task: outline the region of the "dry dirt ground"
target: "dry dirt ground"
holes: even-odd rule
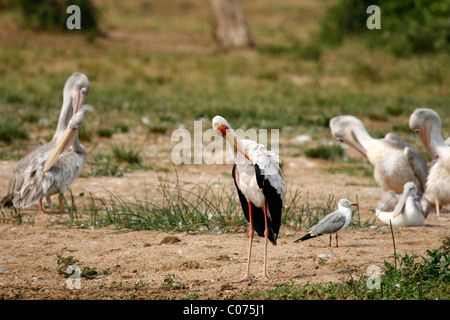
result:
[[[382,268],[384,260],[392,261],[393,246],[390,228],[376,221],[376,228],[348,228],[340,234],[339,248],[328,248],[328,237],[317,238],[301,243],[292,242],[305,232],[282,229],[277,246],[269,245],[268,281],[239,283],[232,282],[240,279],[245,271],[248,241],[247,231],[243,230],[232,234],[203,234],[167,233],[152,231],[120,232],[112,227],[88,228],[67,227],[52,223],[61,218],[58,214],[39,214],[34,206],[23,224],[9,222],[0,224],[0,299],[175,299],[197,295],[201,298],[224,299],[239,298],[242,291],[270,289],[281,283],[291,284],[322,283],[347,279],[350,270],[354,275],[365,271],[372,264]],[[348,196],[354,202],[358,196],[361,222],[369,219],[382,192],[370,178],[328,173],[326,169],[340,164],[331,162],[298,157],[285,157],[283,170],[289,186],[300,190],[303,200],[308,196],[309,201],[314,201],[314,195],[334,194],[336,199]],[[144,180],[147,187],[158,184],[158,174],[154,171],[134,171],[122,177],[98,177],[78,178],[71,187],[78,207],[82,208],[86,197],[77,195],[91,193],[100,198],[109,196],[111,191],[116,192],[129,199],[143,199],[152,189],[144,190]],[[428,216],[425,227],[394,229],[397,253],[425,255],[427,250],[439,247],[444,239],[450,235],[448,231],[450,223],[448,211],[442,214],[444,218],[437,220],[434,211]],[[78,265],[103,270],[109,269],[111,273],[92,280],[81,278],[80,289],[70,289],[63,276],[57,273],[57,255],[72,256],[79,261]],[[231,165],[184,165],[178,172],[181,181],[209,182],[220,179],[226,188],[234,188],[230,173]],[[256,278],[260,276],[263,259],[263,241],[258,237],[254,245],[251,275]],[[15,161],[0,161],[0,195],[5,193]],[[161,136],[149,138],[148,150],[161,145],[170,145],[169,137]],[[166,278],[182,285],[181,289],[169,290],[164,283]],[[163,161],[170,168],[169,157],[161,155],[159,161]],[[316,257],[320,254],[331,255],[325,262]],[[167,174],[172,180],[176,174],[172,169]]]

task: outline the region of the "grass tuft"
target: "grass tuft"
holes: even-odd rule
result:
[[[305,155],[308,157],[320,159],[331,160],[336,160],[341,159],[344,155],[344,149],[339,145],[319,145],[319,146],[305,150]]]

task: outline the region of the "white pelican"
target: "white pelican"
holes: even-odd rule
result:
[[[63,91],[63,102],[57,126],[56,131],[51,141],[39,147],[26,155],[19,161],[14,169],[8,185],[7,194],[0,201],[0,206],[11,206],[13,198],[19,193],[22,187],[24,178],[24,174],[31,161],[37,157],[41,157],[50,154],[66,130],[71,111],[73,115],[80,109],[84,102],[85,96],[89,93],[90,84],[88,78],[83,74],[75,72],[68,79],[65,84]],[[49,195],[46,197],[50,210],[54,209]],[[42,214],[44,211],[40,201],[40,210]]]
[[[440,216],[440,207],[450,203],[450,147],[443,139],[440,132],[441,128],[441,120],[437,112],[432,109],[421,108],[414,111],[409,120],[409,125],[412,130],[416,132],[433,159],[434,164],[432,166],[426,183],[424,197],[428,201],[436,206],[436,212],[438,219]]]
[[[400,199],[403,194],[396,194],[394,191],[390,190],[385,192],[379,201],[376,210],[381,211],[389,212],[394,210]],[[429,202],[422,197],[416,195],[414,197],[415,207],[420,208],[425,218],[428,216],[430,210],[430,206]]]
[[[298,242],[303,241],[319,236],[326,234],[329,234],[329,246],[331,247],[332,238],[332,234],[335,234],[336,243],[336,247],[338,247],[338,232],[346,228],[351,221],[352,217],[352,213],[351,206],[358,206],[357,204],[353,203],[349,200],[345,199],[341,199],[338,204],[338,210],[331,213],[320,219],[318,223],[310,228],[307,234],[293,242]]]
[[[354,148],[364,156],[374,167],[374,177],[384,191],[392,190],[397,193],[401,193],[406,182],[412,181],[419,187],[419,195],[423,192],[428,172],[426,161],[422,155],[406,142],[394,134],[389,132],[383,139],[373,139],[367,132],[362,122],[353,116],[345,115],[335,117],[330,120],[330,126],[331,132],[334,138],[349,145]],[[354,139],[353,133],[357,140]]]
[[[212,126],[216,133],[230,142],[238,152],[235,158],[235,163],[232,170],[232,174],[244,214],[250,225],[249,234],[250,238],[246,273],[240,281],[246,281],[250,280],[250,262],[254,232],[255,229],[259,236],[265,238],[264,251],[264,264],[262,276],[259,280],[268,280],[266,269],[267,261],[267,239],[275,246],[281,223],[283,203],[286,187],[282,171],[279,166],[280,160],[276,154],[268,150],[262,145],[250,140],[239,140],[236,136],[232,128],[224,118],[220,116],[215,116],[212,121]],[[240,154],[241,152],[245,159]]]
[[[429,204],[427,207],[427,203],[421,201],[420,197],[417,197],[418,187],[412,182],[407,182],[404,186],[404,190],[400,198],[395,194],[385,194],[380,201],[376,209],[376,217],[384,224],[389,225],[390,220],[393,226],[423,226],[424,222],[429,210]],[[392,203],[390,204],[385,201],[393,196],[391,201],[396,204],[392,211]]]
[[[82,109],[73,115],[63,135],[54,149],[35,157],[25,171],[23,185],[18,194],[14,197],[13,202],[14,206],[19,207],[28,207],[38,202],[42,208],[41,200],[44,196],[48,197],[58,193],[59,197],[60,213],[64,212],[63,208],[62,195],[70,185],[80,174],[86,159],[86,150],[80,142],[78,138],[78,132],[84,118],[84,111]]]

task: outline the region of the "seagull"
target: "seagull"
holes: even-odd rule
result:
[[[404,185],[404,192],[399,198],[397,194],[391,192],[384,194],[376,209],[376,216],[382,223],[388,225],[390,221],[393,226],[423,226],[426,217],[430,209],[428,202],[417,196],[417,187],[413,182],[409,182]],[[392,207],[395,203],[395,206],[392,210]]]
[[[346,228],[351,221],[352,217],[352,213],[351,206],[355,206],[358,207],[358,205],[354,203],[347,199],[341,199],[338,204],[338,210],[331,213],[320,219],[318,223],[310,228],[307,234],[293,242],[298,242],[303,241],[319,236],[326,234],[330,234],[329,241],[329,246],[331,247],[332,238],[332,234],[335,233],[336,243],[336,247],[338,247],[338,232]]]
[[[251,140],[239,140],[236,136],[232,128],[224,118],[220,116],[215,116],[212,121],[212,126],[216,133],[231,143],[238,152],[235,158],[235,163],[232,170],[232,174],[241,204],[244,215],[250,224],[250,239],[246,272],[243,278],[239,282],[251,280],[249,275],[252,244],[255,230],[260,237],[265,237],[264,252],[264,264],[262,277],[257,280],[267,280],[267,246],[268,240],[274,245],[276,245],[281,223],[284,196],[286,187],[282,171],[279,166],[280,160],[276,154],[266,149],[263,145]]]

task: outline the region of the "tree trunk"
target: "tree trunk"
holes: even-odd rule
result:
[[[250,33],[244,18],[242,7],[239,0],[211,0],[212,5],[216,22],[216,36],[223,46],[228,47],[257,47]]]

